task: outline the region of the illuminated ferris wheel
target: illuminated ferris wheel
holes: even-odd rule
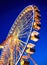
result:
[[[34,46],[35,48],[35,44],[33,43],[36,43],[39,39],[39,34],[38,30],[40,30],[41,25],[40,20],[40,16],[42,16],[38,13],[40,12],[38,8],[37,7],[33,5],[30,5],[28,6],[22,10],[22,11],[18,16],[14,22],[14,23],[11,28],[6,39],[2,44],[1,46],[0,44],[0,48],[4,49],[3,50],[0,58],[0,65],[18,65],[18,62],[20,62],[20,65],[29,65],[30,64],[28,60],[29,59],[31,59],[34,64],[34,65],[38,65],[37,64],[31,56],[33,53],[34,55],[35,50]]]

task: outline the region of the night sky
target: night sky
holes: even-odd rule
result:
[[[40,9],[41,19],[41,28],[39,32],[40,32],[40,36],[39,34],[40,38],[40,39],[36,44],[36,51],[34,55],[33,56],[33,57],[36,61],[38,64],[39,65],[47,65],[47,1],[45,0],[0,0],[0,43],[2,43],[5,39],[6,38],[9,31],[14,21],[19,14],[23,9],[24,8],[29,5],[35,4],[33,5],[35,5]],[[33,65],[32,61],[30,64],[31,65]]]

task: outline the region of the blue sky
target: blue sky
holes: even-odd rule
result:
[[[39,30],[40,34],[39,37],[40,35],[40,39],[36,44],[36,51],[34,55],[33,56],[33,57],[36,61],[38,64],[39,65],[47,65],[47,1],[45,0],[41,1],[43,0],[16,0],[18,1],[14,0],[6,0],[8,1],[4,0],[0,0],[0,43],[2,43],[5,39],[10,29],[10,28],[12,25],[15,19],[18,15],[23,9],[24,8],[29,5],[35,4],[34,5],[38,6],[39,10],[40,8],[41,20],[41,29],[40,32]],[[30,65],[33,65],[32,61]]]

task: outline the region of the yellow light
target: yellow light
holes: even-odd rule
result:
[[[33,31],[31,34],[31,36],[37,35],[40,34],[36,31]]]
[[[36,42],[36,41],[40,40],[38,39],[33,36],[30,38],[30,39]]]
[[[22,59],[20,63],[22,65],[24,64],[24,60]]]
[[[29,48],[32,48],[36,45],[31,43],[30,43],[26,46]]]
[[[34,54],[34,52],[31,52],[29,47],[26,51],[26,53],[30,54]]]
[[[25,11],[22,13],[25,14]]]
[[[0,48],[4,48],[1,44],[0,47]]]
[[[30,52],[30,48],[29,47],[26,51],[27,53]]]

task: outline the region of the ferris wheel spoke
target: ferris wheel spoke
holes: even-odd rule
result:
[[[25,26],[29,23],[29,20],[33,17],[31,16],[32,17],[27,20],[26,19],[22,20],[21,21],[22,25]],[[25,22],[24,23],[24,21],[25,21]],[[23,22],[23,23],[22,24],[22,22]]]
[[[21,47],[23,48],[25,44],[25,43],[20,42]]]
[[[24,27],[20,28],[21,29],[20,32],[22,33],[28,29],[30,29],[31,25],[32,22],[30,21],[27,26],[26,25],[24,29]],[[30,26],[29,27],[29,25],[30,25]],[[19,27],[20,27],[20,26],[19,25]]]
[[[21,44],[25,44],[26,46],[26,42],[25,42],[21,40]]]
[[[22,54],[22,50],[20,48],[19,53],[20,56]]]
[[[31,18],[28,19],[27,23],[22,26],[26,27],[27,24],[31,22],[30,20],[32,19],[32,15]],[[26,22],[26,21],[25,20],[25,22]]]
[[[25,32],[28,28],[29,30],[31,26],[31,22],[30,24],[26,26],[26,27],[21,30],[21,33]],[[30,25],[30,26],[29,27],[29,25]]]
[[[25,34],[20,34],[20,36],[28,34],[28,32],[23,33]]]
[[[30,34],[28,33],[20,35],[20,37],[24,36],[22,37],[27,36]]]
[[[31,26],[32,23],[30,23],[28,26],[22,29],[21,31],[21,34],[23,33],[24,34],[26,32],[30,30]],[[30,25],[30,26],[29,26]]]
[[[29,17],[31,17],[32,15],[32,11],[31,13],[29,12],[27,13],[21,18],[22,22],[20,23],[23,23],[27,24],[29,22],[27,22]],[[27,14],[28,14],[28,15],[27,16]],[[29,15],[30,15],[31,16],[29,16]],[[24,19],[24,22],[23,21]]]
[[[19,38],[22,42],[22,39],[27,39],[27,35],[22,37],[21,35]],[[25,42],[25,41],[24,40],[24,42]]]
[[[26,20],[27,18],[25,18],[26,16],[25,17],[22,17],[22,19],[20,21],[19,25],[18,25],[20,27],[21,25],[24,25],[24,26],[27,25],[28,22],[28,20]],[[23,21],[25,24],[23,24]],[[24,19],[23,19],[24,18]],[[27,23],[26,22],[27,22]],[[21,23],[21,24],[20,23]]]
[[[23,34],[26,32],[30,32],[29,31],[31,27],[31,23],[29,27],[28,25],[25,29],[24,27],[23,30],[21,30],[20,34],[24,33]]]

